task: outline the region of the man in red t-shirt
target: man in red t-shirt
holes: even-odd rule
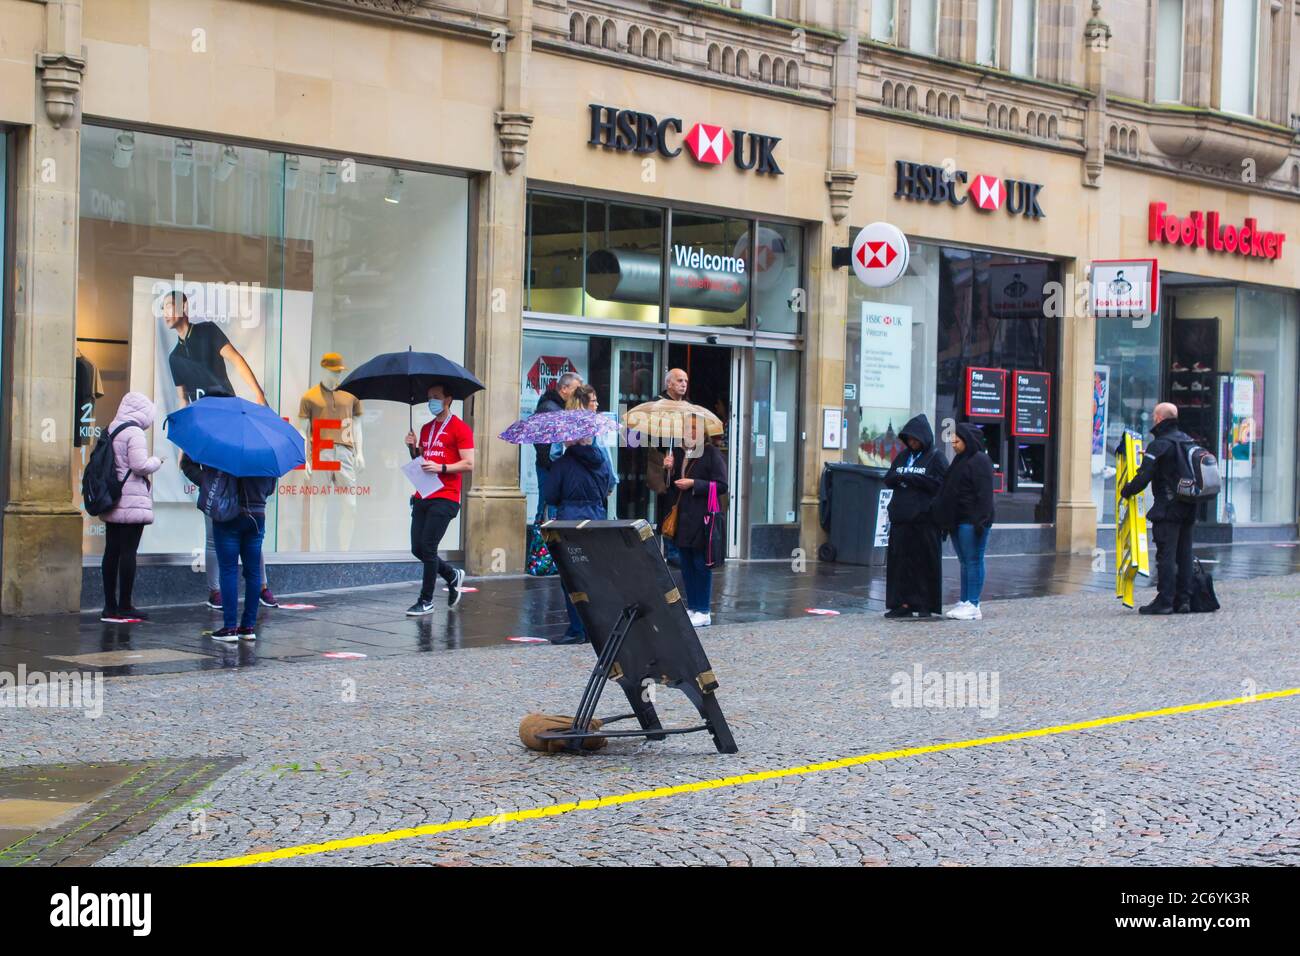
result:
[[[448,526],[460,510],[462,474],[472,471],[474,463],[473,435],[466,423],[450,413],[452,399],[441,385],[433,385],[428,390],[429,407],[435,418],[422,427],[419,437],[412,431],[404,438],[412,459],[423,455],[422,470],[441,479],[442,486],[427,497],[412,494],[411,551],[423,564],[422,588],[417,602],[406,611],[407,616],[420,616],[433,612],[433,596],[437,576],[447,581],[449,594],[448,606],[454,608],[458,605],[465,573],[441,560],[438,553],[440,542]]]

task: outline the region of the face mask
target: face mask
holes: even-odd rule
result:
[[[428,402],[428,407],[431,413],[435,416],[440,415],[444,410],[446,406],[445,400],[431,399]]]
[[[336,390],[341,381],[341,373],[327,370],[322,373],[321,382],[328,390]]]

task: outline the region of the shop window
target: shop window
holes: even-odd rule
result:
[[[671,323],[696,326],[744,326],[747,322],[751,247],[751,221],[675,211],[672,217],[668,291]]]
[[[663,222],[663,211],[654,208],[593,200],[585,202],[586,243],[585,262],[586,284],[582,315],[597,319],[654,322],[660,321],[660,288]]]
[[[846,336],[845,410],[847,439],[844,460],[873,467],[887,467],[902,446],[896,432],[913,416],[924,411],[939,435],[935,415],[936,364],[939,266],[940,248],[934,245],[913,244],[908,269],[894,285],[874,290],[856,282],[850,283]]]
[[[798,438],[799,352],[757,348],[754,353],[748,475],[744,492],[749,504],[749,518],[752,536],[756,525],[793,524],[798,520],[795,493],[800,444]]]
[[[764,332],[796,333],[800,331],[800,314],[807,310],[807,292],[802,285],[802,257],[803,229],[797,226],[760,222],[757,229],[756,242],[749,268],[754,290],[755,327]]]
[[[1220,519],[1232,523],[1294,523],[1297,424],[1297,358],[1300,354],[1300,306],[1294,293],[1243,286],[1238,292],[1231,375],[1220,381],[1219,456],[1224,463],[1226,489],[1220,504]]]
[[[1224,111],[1254,116],[1255,104],[1257,61],[1257,0],[1223,0],[1222,7],[1223,18],[1220,31],[1221,55],[1218,61],[1224,65],[1221,70],[1220,107]]]
[[[320,386],[328,383],[321,356],[334,351],[351,368],[375,354],[407,347],[435,349],[459,361],[464,351],[469,186],[464,179],[295,155],[88,126],[83,131],[77,331],[77,460],[83,463],[90,442],[108,426],[125,391],[140,391],[153,399],[158,413],[149,437],[153,452],[167,459],[153,481],[156,522],[145,531],[141,551],[177,555],[189,563],[203,552],[204,523],[161,425],[168,412],[225,389],[251,400],[263,400],[303,430],[313,468],[285,475],[268,512],[266,550],[285,552],[404,552],[409,545],[404,484],[397,470],[408,425],[408,409],[386,403],[358,403]],[[86,519],[86,553],[102,551],[102,522]],[[221,348],[185,349],[179,338],[183,328],[189,343],[216,342]],[[173,292],[184,294],[178,318]],[[183,178],[197,186],[189,191],[177,187]]]
[[[617,420],[632,406],[655,399],[663,385],[659,344],[649,340],[526,331],[523,336],[522,381],[519,408],[520,418],[533,414],[542,395],[567,372],[574,372],[595,389],[600,411]],[[646,449],[628,446],[617,431],[602,436],[599,443],[609,456],[617,481],[608,502],[610,518],[654,518],[654,496],[647,482]],[[527,515],[537,514],[538,494],[535,445],[522,446],[520,456],[520,487],[527,498]],[[563,454],[561,445],[551,448],[548,455]]]
[[[1125,431],[1135,432],[1149,442],[1153,407],[1163,398],[1161,390],[1163,367],[1161,346],[1163,325],[1162,316],[1156,315],[1146,320],[1098,318],[1095,323],[1096,339],[1091,411],[1090,450],[1091,489],[1099,524],[1115,524],[1115,452]]]

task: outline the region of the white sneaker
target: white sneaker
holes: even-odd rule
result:
[[[973,605],[973,620],[982,620],[982,616],[983,618],[981,607],[978,605]]]
[[[948,615],[951,619],[958,620],[976,620],[982,617],[978,607],[968,602],[965,602],[952,609]]]
[[[688,614],[689,619],[693,626],[697,628],[702,627],[706,627],[711,625],[711,614],[693,611],[689,611]]]
[[[944,612],[944,617],[951,619],[957,619],[957,612],[969,606],[969,602],[964,601],[960,601],[946,612]]]

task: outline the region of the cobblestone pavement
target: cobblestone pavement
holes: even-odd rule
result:
[[[703,733],[650,742],[617,741],[591,756],[545,756],[523,750],[515,731],[527,711],[571,713],[593,661],[590,648],[522,645],[307,666],[117,678],[107,683],[103,716],[94,721],[68,711],[8,710],[1,715],[0,766],[79,760],[244,757],[206,790],[109,854],[100,864],[173,864],[206,860],[938,742],[956,741],[1120,714],[1300,686],[1300,574],[1221,584],[1219,614],[1143,619],[1111,598],[1087,593],[987,603],[983,622],[888,622],[871,613],[714,627],[703,636],[740,754],[719,756]],[[903,759],[291,859],[288,865],[359,864],[1099,864],[1300,864],[1300,699],[1293,697]],[[998,680],[996,707],[902,707],[899,689],[918,667],[924,672],[977,672]],[[666,724],[694,718],[683,696],[666,690],[659,697]]]

